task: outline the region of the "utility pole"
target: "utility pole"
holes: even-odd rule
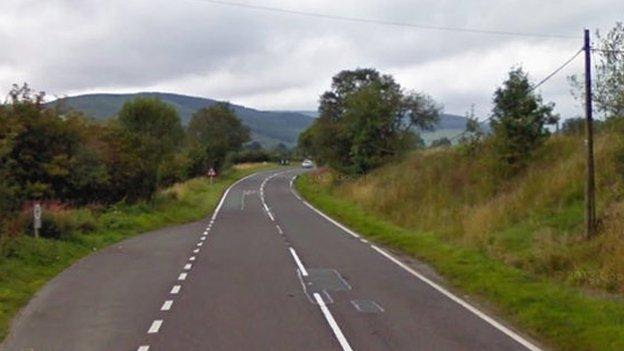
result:
[[[596,230],[595,186],[595,172],[594,163],[593,140],[593,125],[592,92],[591,69],[591,48],[590,33],[589,29],[584,29],[585,72],[585,88],[586,126],[587,160],[586,199],[585,197],[586,212],[585,216],[586,222],[586,237],[589,238],[595,234]]]

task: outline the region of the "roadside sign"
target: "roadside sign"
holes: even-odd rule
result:
[[[39,231],[42,226],[42,220],[41,222],[42,214],[42,208],[40,204],[36,203],[33,210],[34,219],[33,222],[34,233],[35,237],[39,237]]]
[[[208,172],[208,176],[210,177],[210,183],[211,185],[213,181],[213,177],[215,177],[217,175],[215,169],[211,167]]]

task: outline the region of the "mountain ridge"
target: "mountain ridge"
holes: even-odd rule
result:
[[[211,106],[222,101],[213,99],[172,93],[156,92],[139,92],[126,94],[106,93],[98,93],[77,95],[60,98],[49,103],[52,106],[60,104],[64,108],[80,111],[96,119],[101,120],[115,116],[125,102],[137,97],[151,97],[158,98],[171,105],[178,111],[183,125],[187,125],[191,118],[193,113],[202,108]],[[267,147],[271,147],[281,143],[291,147],[296,144],[299,133],[307,128],[314,121],[312,117],[292,112],[264,111],[230,103],[231,107],[244,124],[249,127],[252,133],[252,140],[257,141]]]

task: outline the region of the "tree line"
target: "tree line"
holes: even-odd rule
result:
[[[241,122],[227,103],[220,103],[198,110],[193,116],[188,128],[182,126],[175,108],[157,99],[140,97],[125,103],[116,117],[100,123],[78,111],[64,112],[62,106],[47,106],[44,100],[45,94],[23,86],[13,86],[4,105],[0,105],[0,220],[21,209],[23,205],[33,200],[57,201],[66,204],[79,205],[92,203],[109,204],[121,201],[133,202],[150,199],[158,188],[189,178],[207,174],[208,168],[224,169],[231,155],[241,150],[243,145],[250,140],[250,131]]]

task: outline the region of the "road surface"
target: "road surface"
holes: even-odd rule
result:
[[[30,351],[189,350],[499,350],[539,350],[536,346],[389,254],[323,215],[304,202],[290,187],[297,170],[260,172],[240,181],[228,190],[214,215],[196,223],[159,230],[124,241],[81,260],[45,286],[15,320],[2,350]]]

